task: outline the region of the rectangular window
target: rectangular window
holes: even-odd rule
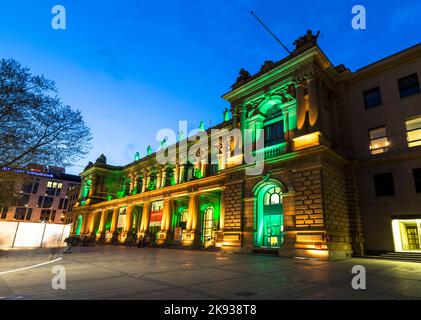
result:
[[[421,117],[416,118],[411,120],[407,120],[406,123],[407,135],[408,145],[410,148],[414,147],[421,146]]]
[[[14,219],[15,220],[20,220],[18,221],[25,220],[26,212],[26,208],[17,208],[15,212]]]
[[[41,213],[40,218],[40,222],[48,222],[50,220],[51,210],[42,210]]]
[[[376,128],[369,130],[370,146],[371,154],[374,155],[384,153],[390,150],[389,149],[390,144],[387,138],[386,127],[384,126],[382,127]]]
[[[25,180],[22,186],[21,192],[24,193],[30,194],[32,192],[33,184],[33,179],[25,179]]]
[[[30,221],[32,217],[32,213],[33,209],[31,208],[29,208],[27,212],[25,220],[26,219],[28,221]]]
[[[32,192],[32,194],[37,194],[38,192],[39,185],[40,181],[39,179],[36,179],[35,182]]]
[[[391,173],[383,173],[385,174],[380,174],[374,175],[374,181],[375,187],[376,197],[393,196],[395,195],[395,189],[394,185],[393,174]]]
[[[364,95],[365,108],[368,109],[376,107],[382,105],[382,99],[381,94],[380,87],[378,87],[366,91],[362,94]]]
[[[24,194],[26,195],[20,195],[17,201],[16,206],[17,207],[24,207],[28,206],[30,197],[29,194]]]
[[[417,168],[419,169],[413,169],[413,175],[415,184],[416,192],[417,193],[421,193],[421,168]]]
[[[47,209],[51,209],[53,205],[54,199],[53,197],[45,197],[44,200],[42,207],[42,208]]]
[[[64,202],[64,198],[60,198],[58,209],[61,210],[63,209]]]
[[[50,222],[54,222],[56,217],[56,210],[53,210],[51,215]]]
[[[5,207],[1,208],[0,212],[1,214],[1,219],[3,220],[7,219],[8,207]]]
[[[281,143],[284,142],[284,125],[283,121],[281,121],[268,125],[264,127],[265,135],[265,147],[273,146]]]
[[[42,205],[44,198],[43,196],[40,196],[38,202],[37,207],[40,208],[42,207]]]
[[[420,88],[417,73],[414,73],[414,74],[404,77],[398,80],[398,83],[400,95],[401,98],[407,97],[415,94],[420,93]]]

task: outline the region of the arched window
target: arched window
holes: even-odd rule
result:
[[[281,204],[281,194],[282,192],[280,188],[278,187],[273,187],[266,192],[264,200],[264,205],[267,206],[273,205],[277,205]]]
[[[284,122],[283,115],[282,111],[279,106],[274,106],[268,111],[267,116],[265,120],[264,127],[265,147],[273,146],[278,144],[284,142]]]
[[[282,246],[284,229],[283,224],[283,193],[282,189],[278,183],[273,183],[267,182],[256,190],[256,207],[255,205],[256,222],[255,245],[259,247],[274,248],[278,248]]]
[[[214,207],[210,205],[204,210],[203,217],[203,241],[205,242],[211,240],[213,237],[214,217]]]

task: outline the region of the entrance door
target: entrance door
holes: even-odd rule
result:
[[[276,248],[280,247],[281,243],[282,227],[281,219],[281,215],[277,214],[278,215],[265,215],[265,225],[264,242],[264,246],[274,248]]]
[[[408,246],[409,250],[417,250],[421,249],[420,246],[420,242],[419,237],[418,230],[417,226],[407,226],[407,234]]]
[[[414,219],[412,220],[393,220],[392,223],[393,236],[394,236],[395,249],[397,252],[414,251],[421,251],[421,219]]]
[[[264,213],[263,246],[271,248],[278,248],[282,245],[283,225],[283,220],[281,194],[281,189],[276,187],[275,187],[268,190],[264,198],[264,205],[263,207]]]
[[[204,244],[208,241],[212,240],[213,236],[214,218],[214,210],[213,206],[210,206],[205,209],[203,217],[203,238],[202,240]]]

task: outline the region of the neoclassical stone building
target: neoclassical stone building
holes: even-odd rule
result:
[[[186,162],[181,155],[196,142],[189,140],[178,141],[176,158],[165,164],[158,163],[156,154],[149,151],[149,155],[123,167],[110,166],[102,155],[95,163],[90,163],[82,174],[83,179],[80,198],[74,210],[74,233],[112,244],[123,244],[144,239],[155,241],[157,245],[212,248],[238,252],[274,252],[287,257],[309,257],[321,259],[340,259],[363,254],[365,247],[361,214],[359,179],[360,162],[353,157],[349,99],[354,93],[349,90],[349,82],[357,77],[342,65],[335,67],[317,45],[317,36],[308,33],[296,42],[296,48],[291,55],[278,62],[266,61],[259,72],[252,76],[243,69],[231,90],[222,97],[230,103],[232,118],[225,114],[223,123],[205,131],[211,136],[211,129],[218,129],[226,133],[239,128],[243,134],[247,129],[253,132],[253,155],[264,155],[264,170],[260,175],[247,175],[246,170],[253,165],[245,162],[243,154],[234,152],[235,146],[232,139],[209,139],[209,152],[200,153],[194,163]],[[259,149],[255,146],[262,129],[264,133],[264,147]],[[219,160],[211,165],[212,154]],[[369,153],[368,138],[365,146]]]

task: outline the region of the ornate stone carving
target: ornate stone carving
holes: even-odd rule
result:
[[[232,87],[234,88],[240,85],[241,85],[251,78],[251,74],[243,68],[242,68],[239,73],[239,77],[238,75],[236,82]]]
[[[261,67],[260,72],[263,73],[267,72],[274,68],[275,64],[274,62],[270,60],[266,60],[262,66]]]

